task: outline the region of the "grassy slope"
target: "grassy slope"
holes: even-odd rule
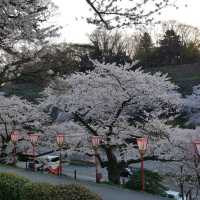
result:
[[[164,73],[168,73],[170,78],[171,76],[173,81],[180,87],[179,91],[183,94],[190,94],[192,91],[192,87],[195,85],[200,84],[200,63],[198,64],[193,64],[174,66],[166,66],[153,68],[145,69],[145,71],[149,71],[153,73],[157,71],[160,71]],[[38,97],[40,97],[39,93],[42,91],[42,87],[40,83],[33,83],[29,82],[31,83],[11,84],[6,86],[8,87],[1,88],[0,91],[5,91],[7,94],[12,95],[14,94],[20,96],[25,97],[29,100],[32,100]]]
[[[171,76],[173,81],[180,87],[180,92],[184,94],[190,94],[192,91],[192,87],[195,85],[200,84],[200,63],[198,64],[192,64],[173,66],[168,66],[153,68],[145,70],[146,71],[154,72],[159,71],[163,72],[164,73],[168,73],[170,78]]]

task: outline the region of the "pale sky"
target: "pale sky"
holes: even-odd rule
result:
[[[61,34],[62,41],[80,43],[84,43],[88,42],[87,34],[91,33],[95,28],[96,27],[92,25],[88,25],[85,21],[86,20],[80,20],[81,16],[88,16],[90,12],[89,13],[89,8],[85,0],[53,0],[54,2],[59,8],[57,16],[54,18],[53,22],[63,27]],[[199,27],[200,29],[200,0],[178,0],[180,7],[178,10],[171,8],[162,11],[162,15],[160,16],[160,20],[176,20],[180,22],[188,24]],[[187,3],[188,7],[183,6]],[[77,21],[76,18],[80,18]]]

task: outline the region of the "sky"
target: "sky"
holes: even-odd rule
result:
[[[95,29],[95,25],[88,25],[84,19],[81,19],[82,16],[86,16],[90,15],[89,7],[85,1],[86,0],[51,0],[58,6],[58,10],[56,16],[52,20],[52,22],[62,26],[61,35],[60,40],[62,41],[76,43],[88,43],[89,41],[87,35]],[[169,8],[165,10],[163,10],[161,16],[159,16],[159,20],[176,20],[183,23],[195,26],[200,28],[200,0],[178,0],[178,4],[180,8],[177,10],[173,8]],[[184,5],[187,4],[187,7]]]

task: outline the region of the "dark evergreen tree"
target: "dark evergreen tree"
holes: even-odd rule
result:
[[[152,39],[149,33],[145,32],[141,37],[139,42],[137,51],[136,52],[135,58],[139,60],[140,60],[140,64],[145,67],[148,67],[152,65],[151,59],[154,48],[153,44]]]
[[[152,39],[149,33],[147,32],[145,32],[142,36],[140,40],[139,46],[141,49],[142,50],[147,53],[151,50],[153,46]]]
[[[199,46],[194,43],[195,42],[191,42],[189,43],[184,45],[183,52],[182,51],[183,59],[183,63],[186,64],[196,63],[200,61],[200,53]]]
[[[182,62],[182,55],[183,47],[184,47],[180,39],[180,36],[176,34],[176,32],[172,29],[166,31],[163,37],[164,38],[159,41],[160,46],[159,49],[159,59],[161,64],[171,64],[169,65],[181,64]]]

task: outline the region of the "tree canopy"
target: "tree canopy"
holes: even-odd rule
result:
[[[0,51],[2,59],[0,65],[0,84],[10,80],[15,79],[20,76],[20,71],[24,64],[31,61],[31,59],[37,55],[40,49],[41,45],[47,42],[49,37],[55,36],[58,27],[53,25],[49,26],[45,25],[45,23],[52,15],[55,9],[54,4],[49,0],[13,0],[9,1],[5,0],[0,1],[0,17],[1,15],[0,24]]]
[[[158,73],[152,75],[139,70],[134,71],[128,70],[132,65],[117,66],[114,64],[102,64],[98,62],[94,62],[95,68],[93,71],[89,71],[85,73],[79,73],[73,74],[69,77],[65,78],[60,78],[54,82],[47,88],[46,93],[49,97],[43,104],[46,108],[55,107],[72,117],[66,119],[73,119],[79,126],[84,127],[89,135],[102,136],[105,142],[102,146],[104,153],[107,154],[109,179],[118,184],[120,169],[120,162],[118,163],[119,158],[116,154],[127,149],[132,149],[135,138],[145,135],[155,138],[163,138],[167,137],[167,133],[164,128],[166,120],[171,119],[177,114],[181,107],[182,102],[180,96],[176,91],[177,87],[169,81],[167,77]]]

